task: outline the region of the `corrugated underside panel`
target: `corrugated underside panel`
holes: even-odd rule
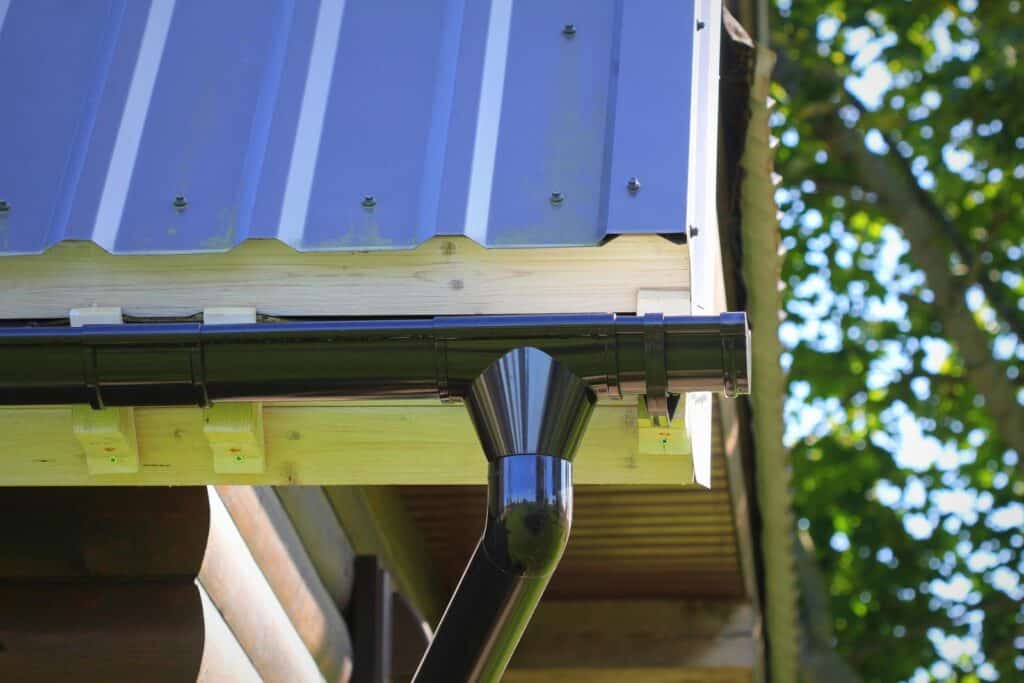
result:
[[[613,233],[685,233],[694,47],[713,31],[696,31],[693,2],[652,2],[409,0],[308,0],[138,0],[1,0],[0,5],[0,150],[0,254],[38,253],[63,240],[89,240],[114,253],[222,252],[249,238],[276,238],[300,250],[408,249],[436,235],[466,235],[486,246],[595,245]]]
[[[558,599],[701,598],[742,597],[745,593],[719,423],[716,416],[713,443],[712,489],[634,486],[576,486],[573,525],[569,545],[545,596]],[[453,590],[482,531],[485,511],[485,487],[401,487],[402,497],[428,544],[434,563],[448,590]]]

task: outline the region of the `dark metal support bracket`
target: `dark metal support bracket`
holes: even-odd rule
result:
[[[647,409],[652,416],[669,418],[668,395],[669,391],[666,365],[664,317],[661,313],[649,313],[644,316],[644,347],[647,360],[646,389]]]

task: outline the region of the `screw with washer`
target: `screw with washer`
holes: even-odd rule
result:
[[[705,26],[704,22],[700,20],[697,20],[696,25],[696,30],[698,31],[702,30]]]
[[[374,195],[366,194],[363,198],[361,204],[363,208],[371,209],[375,207],[377,203]]]
[[[555,206],[561,205],[564,201],[564,195],[560,192],[552,192],[550,196],[550,203]]]
[[[629,179],[626,186],[629,193],[634,195],[638,193],[641,188],[641,184],[638,177],[634,176]]]
[[[564,25],[562,32],[563,36],[570,38],[574,37],[577,32],[576,26],[572,23]]]
[[[699,234],[699,228],[696,226],[689,226],[689,236],[690,238],[694,238],[698,236]]]
[[[176,195],[172,203],[173,208],[179,211],[183,211],[187,207],[188,203],[186,199],[183,195]]]

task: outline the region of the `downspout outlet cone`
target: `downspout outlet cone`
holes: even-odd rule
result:
[[[512,350],[485,369],[470,386],[464,400],[488,461],[512,455],[550,455],[571,461],[575,455],[596,402],[596,395],[583,381],[546,353],[535,348],[527,347]]]

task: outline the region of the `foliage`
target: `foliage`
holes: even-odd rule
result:
[[[829,588],[837,648],[865,680],[1024,680],[1024,615],[1021,454],[1011,448],[1024,418],[1021,370],[1024,327],[1024,106],[1024,10],[1020,1],[852,0],[806,3],[777,0],[771,36],[780,60],[773,126],[782,143],[775,163],[784,180],[778,194],[782,215],[787,320],[780,326],[791,380],[787,414],[801,527],[810,533]],[[940,284],[966,295],[962,315],[983,331],[995,380],[978,387],[976,368],[964,363],[965,337],[951,330],[951,311],[935,302]],[[910,179],[911,193],[883,186],[848,159],[841,141],[849,137]],[[900,225],[908,205],[928,216],[935,244],[927,245]],[[993,412],[996,390],[1011,397],[1009,411]],[[940,245],[944,262],[926,262],[928,246]]]

